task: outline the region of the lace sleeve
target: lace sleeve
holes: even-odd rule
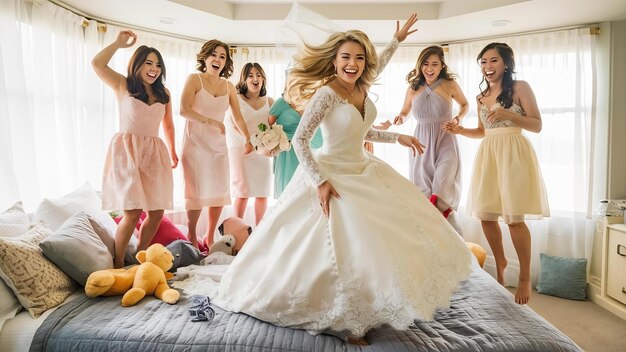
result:
[[[378,56],[378,62],[379,60],[378,69],[378,73],[376,74],[380,74],[384,69],[397,49],[399,47],[400,43],[397,38],[394,37],[390,43],[386,46]]]
[[[399,134],[397,133],[377,130],[372,128],[370,128],[365,137],[365,140],[370,141],[377,142],[394,143],[397,141]]]
[[[293,140],[293,147],[302,167],[304,167],[306,175],[308,176],[313,186],[317,187],[328,179],[321,172],[317,163],[314,158],[309,144],[315,132],[318,128],[323,120],[329,113],[335,104],[335,98],[328,87],[321,87],[313,96],[308,103],[307,107],[295,132]]]

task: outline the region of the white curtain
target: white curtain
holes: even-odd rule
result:
[[[27,210],[36,207],[43,194],[50,196],[74,187],[82,181],[98,179],[93,170],[94,160],[100,159],[103,139],[92,133],[99,121],[92,122],[86,112],[88,86],[82,87],[79,83],[89,81],[90,69],[89,61],[85,57],[85,38],[82,26],[84,19],[47,2],[41,4],[12,0],[1,0],[0,11],[0,94],[2,141],[0,151],[2,159],[0,205],[5,206],[17,200],[23,200]]]
[[[585,28],[519,36],[505,37],[450,45],[446,60],[448,64],[459,77],[458,81],[470,102],[470,110],[463,124],[474,128],[477,124],[477,110],[475,97],[479,92],[478,85],[482,78],[476,58],[483,47],[492,41],[505,42],[513,48],[515,55],[517,79],[526,80],[534,91],[542,117],[543,128],[540,134],[524,132],[536,150],[546,185],[552,217],[540,221],[527,221],[532,235],[532,265],[533,281],[536,281],[540,266],[539,253],[568,257],[591,257],[595,226],[591,216],[593,206],[601,196],[600,190],[593,188],[594,176],[606,179],[606,175],[599,175],[597,170],[606,170],[606,160],[596,154],[596,145],[598,138],[595,133],[599,124],[607,121],[597,121],[594,112],[595,77],[595,36],[589,34],[589,28]],[[463,185],[468,185],[471,176],[473,159],[480,140],[459,137],[463,166]],[[509,267],[505,283],[516,285],[519,265],[506,225],[502,224]],[[488,245],[482,234],[478,220],[462,216],[466,240],[479,243],[488,249]],[[463,205],[469,190],[464,188],[461,204]],[[494,263],[490,259],[489,268],[493,270]]]

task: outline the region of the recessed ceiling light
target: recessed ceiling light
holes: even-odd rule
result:
[[[168,17],[160,17],[159,20],[161,23],[168,24],[173,24],[177,22],[175,19]]]
[[[498,20],[491,22],[491,25],[495,27],[499,27],[508,25],[508,24],[512,22],[508,20]]]

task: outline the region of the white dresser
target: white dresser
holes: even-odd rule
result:
[[[617,315],[626,320],[626,226],[622,217],[606,217],[603,234],[602,243],[602,258],[601,281],[600,293],[591,298],[591,300]]]

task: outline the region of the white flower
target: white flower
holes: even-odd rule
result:
[[[278,136],[273,133],[266,133],[261,136],[261,140],[263,147],[270,150],[275,148],[275,147],[279,145],[280,140]]]
[[[291,145],[289,141],[290,140],[282,139],[281,140],[279,144],[280,151],[286,151],[290,149]]]

